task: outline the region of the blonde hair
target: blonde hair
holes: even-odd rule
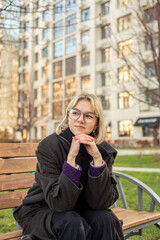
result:
[[[59,135],[60,134],[67,128],[68,128],[68,109],[74,108],[76,104],[81,100],[86,100],[90,101],[91,104],[93,109],[94,109],[94,113],[99,116],[98,121],[98,126],[94,134],[94,136],[96,139],[96,144],[98,144],[102,143],[105,139],[106,135],[106,131],[104,123],[104,119],[102,106],[100,102],[100,101],[96,95],[88,93],[81,93],[73,98],[66,109],[65,115],[61,122],[60,123],[57,127],[56,129],[56,133]]]

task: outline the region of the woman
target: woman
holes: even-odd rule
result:
[[[23,234],[25,234],[22,239],[30,239],[49,240],[53,239],[66,240],[120,240],[124,239],[120,223],[119,221],[109,208],[118,198],[118,193],[116,187],[116,183],[112,175],[112,166],[117,152],[105,141],[105,131],[103,113],[102,107],[97,97],[92,94],[81,94],[73,98],[68,107],[64,118],[57,128],[56,132],[47,137],[40,142],[36,151],[38,161],[35,176],[36,183],[32,187],[23,201],[23,204],[15,210],[14,215],[15,218],[23,229]]]

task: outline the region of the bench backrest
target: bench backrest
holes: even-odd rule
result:
[[[36,168],[36,164],[37,160],[35,155],[35,151],[37,147],[37,143],[1,143],[0,146],[0,209],[3,209],[16,207],[20,205],[29,188],[33,185],[34,180],[34,176],[33,172],[34,172]]]

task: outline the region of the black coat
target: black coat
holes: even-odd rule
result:
[[[63,137],[54,133],[40,142],[36,151],[38,161],[35,176],[36,183],[31,187],[21,206],[14,211],[14,217],[22,227],[24,234],[32,233],[42,240],[49,240],[54,239],[54,235],[51,230],[51,218],[54,211],[58,212],[69,211],[73,210],[83,189],[82,183],[78,188],[62,171],[63,162],[66,161],[70,146],[70,143]],[[91,176],[88,169],[88,179],[85,192],[85,201],[89,208],[94,209],[108,209],[118,198],[118,192],[116,188],[116,183],[112,175],[112,166],[117,152],[106,142],[104,142],[98,146],[104,160],[107,164],[104,170],[100,176],[96,177]],[[114,216],[117,222],[117,231],[119,232],[117,235],[117,239],[124,239],[122,238],[118,238],[118,236],[122,231],[118,220],[114,214]]]

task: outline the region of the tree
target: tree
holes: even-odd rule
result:
[[[136,0],[129,4],[129,0],[127,4],[122,7],[123,15],[119,18],[117,23],[118,27],[118,37],[113,30],[110,45],[116,52],[119,57],[120,62],[122,67],[119,68],[118,74],[119,82],[121,82],[122,90],[126,92],[133,98],[140,102],[141,108],[148,110],[147,109],[149,105],[157,109],[160,109],[160,45],[160,0]],[[127,82],[132,80],[134,84],[135,91],[132,91],[131,84],[127,84]]]

